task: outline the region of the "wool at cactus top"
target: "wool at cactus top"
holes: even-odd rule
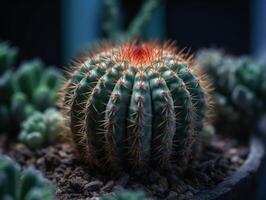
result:
[[[119,169],[123,167],[141,167],[155,162],[159,168],[168,168],[173,162],[183,166],[192,157],[192,151],[199,143],[200,133],[206,120],[207,111],[210,103],[208,84],[204,77],[191,63],[191,59],[185,54],[177,52],[170,44],[150,43],[129,43],[118,46],[110,46],[102,48],[99,52],[87,57],[73,69],[63,88],[62,107],[72,132],[72,138],[80,157],[91,165],[103,168],[109,167],[113,169]]]

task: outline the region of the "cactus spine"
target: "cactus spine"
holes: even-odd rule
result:
[[[196,145],[208,113],[210,103],[208,83],[198,70],[191,65],[191,58],[183,53],[179,53],[169,44],[160,44],[148,42],[141,44],[131,43],[120,46],[111,46],[103,48],[101,52],[88,57],[72,71],[63,88],[62,107],[71,129],[73,141],[80,156],[91,165],[97,166],[101,168],[106,167],[117,169],[123,166],[140,168],[150,163],[155,163],[160,168],[167,168],[174,162],[182,166],[190,159],[193,146]]]

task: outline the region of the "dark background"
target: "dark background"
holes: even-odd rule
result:
[[[31,0],[25,1],[5,0],[1,1],[0,18],[0,40],[8,40],[13,45],[19,47],[19,59],[30,59],[34,57],[38,57],[42,58],[45,62],[49,64],[60,65],[62,61],[61,58],[61,43],[60,39],[61,31],[61,20],[60,1],[35,1]]]
[[[191,47],[192,52],[202,47],[208,47],[212,46],[224,48],[231,53],[236,54],[247,54],[251,51],[250,46],[251,42],[250,3],[248,0],[187,0],[180,1],[176,0],[165,0],[165,33],[164,38],[176,40],[179,47]],[[0,40],[9,40],[14,46],[18,46],[20,50],[20,60],[30,59],[34,57],[40,57],[48,64],[60,66],[66,62],[63,58],[63,52],[62,47],[64,30],[62,27],[62,10],[66,1],[35,1],[31,0],[25,1],[6,0],[1,2],[0,17]],[[122,2],[123,20],[125,28],[136,13],[141,4],[141,0],[128,0]]]

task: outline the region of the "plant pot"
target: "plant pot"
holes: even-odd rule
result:
[[[220,200],[239,199],[243,200],[248,199],[256,199],[255,195],[257,190],[258,182],[258,178],[262,167],[262,162],[265,152],[264,148],[265,146],[261,139],[257,136],[252,136],[250,143],[250,150],[248,156],[246,160],[239,170],[231,176],[228,177],[223,181],[217,185],[214,189],[210,189],[204,190],[200,192],[196,195],[196,199],[201,200]]]

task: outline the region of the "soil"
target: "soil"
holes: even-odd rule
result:
[[[190,163],[185,173],[180,176],[177,169],[169,176],[150,169],[148,173],[131,175],[124,173],[118,178],[104,178],[98,175],[87,167],[81,164],[75,157],[74,150],[70,144],[59,144],[41,149],[34,152],[29,149],[24,145],[20,143],[11,143],[8,147],[4,147],[5,141],[0,138],[0,153],[6,154],[18,162],[24,168],[31,165],[40,170],[44,176],[56,184],[56,195],[57,199],[97,199],[101,196],[125,189],[134,190],[143,190],[147,195],[153,199],[181,200],[192,199],[199,191],[212,188],[239,169],[244,162],[248,154],[248,150],[247,146],[241,145],[232,139],[216,136],[209,145],[204,147],[203,152],[199,158]]]

